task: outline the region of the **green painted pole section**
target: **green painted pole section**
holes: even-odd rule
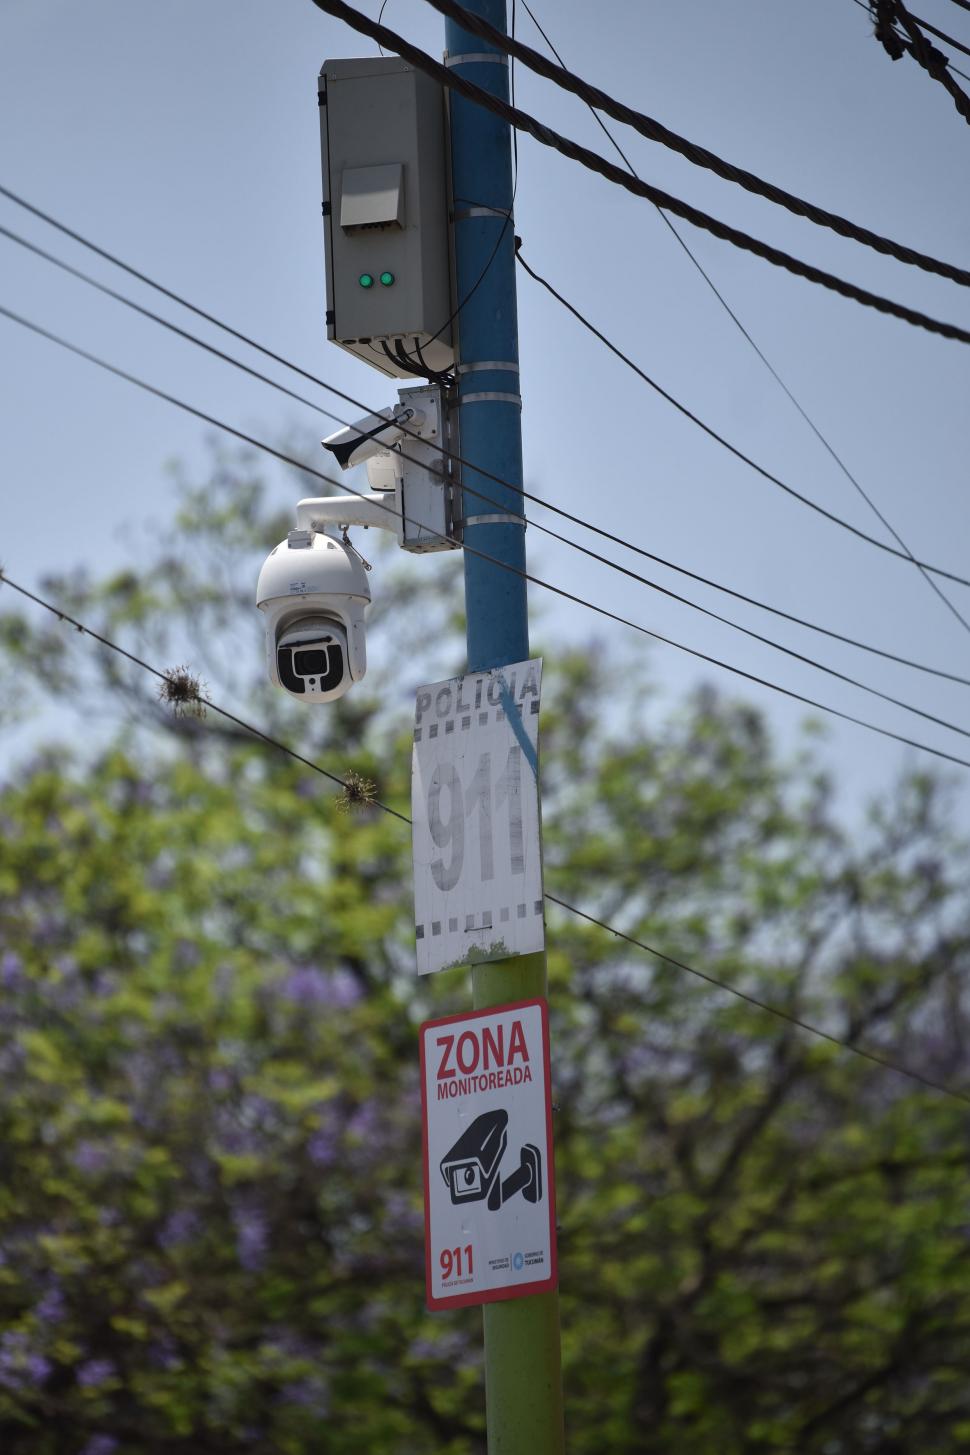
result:
[[[468,670],[475,672],[528,659],[529,653],[520,406],[511,140],[508,124],[455,94],[449,96],[457,298],[462,304],[457,320],[458,386],[462,456],[489,476],[464,466],[464,484],[481,490],[490,503],[465,494],[466,541],[493,559],[464,556]],[[565,1455],[558,1290],[483,1305],[488,1455]],[[475,966],[471,975],[475,1009],[547,996],[545,953]],[[508,100],[508,62],[493,48],[449,21],[445,29],[449,65],[478,85]],[[468,7],[504,31],[506,27],[505,0],[464,0]]]
[[[489,1455],[563,1455],[565,1449],[558,1289],[545,1293],[483,1306],[485,1357],[487,1434]],[[474,1009],[547,995],[546,956],[542,953],[476,966],[473,971]]]

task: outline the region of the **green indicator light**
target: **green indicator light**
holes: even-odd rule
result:
[[[385,271],[380,274],[380,283],[384,286],[388,287],[394,284],[395,280],[395,275],[391,272]]]
[[[359,284],[362,288],[368,289],[372,287],[374,282],[374,277],[370,274],[365,272],[360,275],[358,280]]]

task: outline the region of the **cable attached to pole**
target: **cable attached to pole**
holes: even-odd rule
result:
[[[672,220],[658,207],[657,214],[734,325],[841,472],[898,544],[915,563],[915,554],[844,461],[771,362],[726,299]],[[970,622],[940,585],[924,567],[916,563],[919,571],[928,586],[966,632],[970,635]],[[593,105],[587,102],[590,113],[630,173],[637,177],[636,169],[612,132]],[[527,1],[522,0],[523,6],[536,29],[560,66],[567,69],[565,60]]]
[[[915,250],[805,200],[720,157],[708,149],[680,135],[566,69],[562,63],[556,65],[524,42],[506,35],[485,19],[453,0],[425,0],[433,8],[546,79],[649,140],[673,150],[691,162],[814,223],[904,263],[938,275],[964,286],[970,286],[970,271]]]
[[[663,951],[585,911],[556,895],[545,892],[547,902],[671,966],[705,982],[711,987],[725,992],[761,1011],[945,1096],[970,1104],[970,1094],[928,1077],[858,1043],[837,1036],[775,1005]],[[171,673],[163,671],[86,624],[73,615],[20,584],[0,566],[0,582],[72,627],[165,683],[171,680]],[[199,694],[196,699],[207,708],[249,733],[264,745],[271,747],[352,794],[354,790],[352,769],[345,779],[307,758],[282,741],[223,707],[207,695]],[[410,827],[409,817],[369,793],[367,803]]]
[[[446,87],[490,111],[548,147],[573,160],[638,197],[646,199],[721,239],[801,278],[824,287],[848,299],[953,341],[970,344],[970,330],[942,321],[860,287],[801,260],[746,233],[633,176],[600,155],[563,136],[534,117],[505,102],[460,76],[457,70],[440,65],[431,56],[386,27],[380,26],[342,0],[311,0],[314,5],[362,33],[384,44]]]
[[[559,597],[640,634],[800,703],[970,770],[970,760],[929,745],[873,723],[729,663],[711,654],[672,639],[633,620],[532,574],[470,544],[442,534],[409,514],[405,519],[425,532],[462,547],[465,553],[500,568]],[[1,305],[0,315],[154,396],[262,451],[285,464],[359,498],[364,498],[362,493],[248,433],[240,430],[97,356]],[[394,507],[381,505],[395,520],[399,516]]]

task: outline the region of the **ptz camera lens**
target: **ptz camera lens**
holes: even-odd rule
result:
[[[295,671],[302,676],[311,676],[324,675],[328,667],[328,652],[323,650],[307,650],[296,652],[294,656]]]
[[[311,692],[329,692],[339,688],[343,681],[345,672],[345,661],[343,649],[332,641],[326,647],[321,643],[312,643],[306,648],[283,646],[277,648],[277,665],[281,684],[292,693],[303,695],[307,693],[308,685]]]

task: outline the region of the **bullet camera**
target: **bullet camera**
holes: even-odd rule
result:
[[[396,445],[408,433],[417,434],[425,422],[424,412],[411,404],[400,402],[395,405],[365,417],[351,425],[336,432],[322,441],[323,447],[332,453],[342,469],[349,469]]]
[[[272,682],[304,703],[327,703],[339,699],[366,674],[365,612],[371,600],[365,567],[353,547],[324,533],[297,529],[275,548],[262,566],[257,587],[257,605],[264,615],[268,672]]]
[[[501,1176],[501,1162],[507,1147],[508,1112],[501,1107],[477,1116],[440,1162],[440,1169],[454,1206],[473,1201],[485,1201],[489,1211],[495,1211],[520,1191],[526,1202],[537,1203],[542,1199],[542,1156],[537,1146],[525,1143],[520,1150],[520,1166],[503,1180]]]

